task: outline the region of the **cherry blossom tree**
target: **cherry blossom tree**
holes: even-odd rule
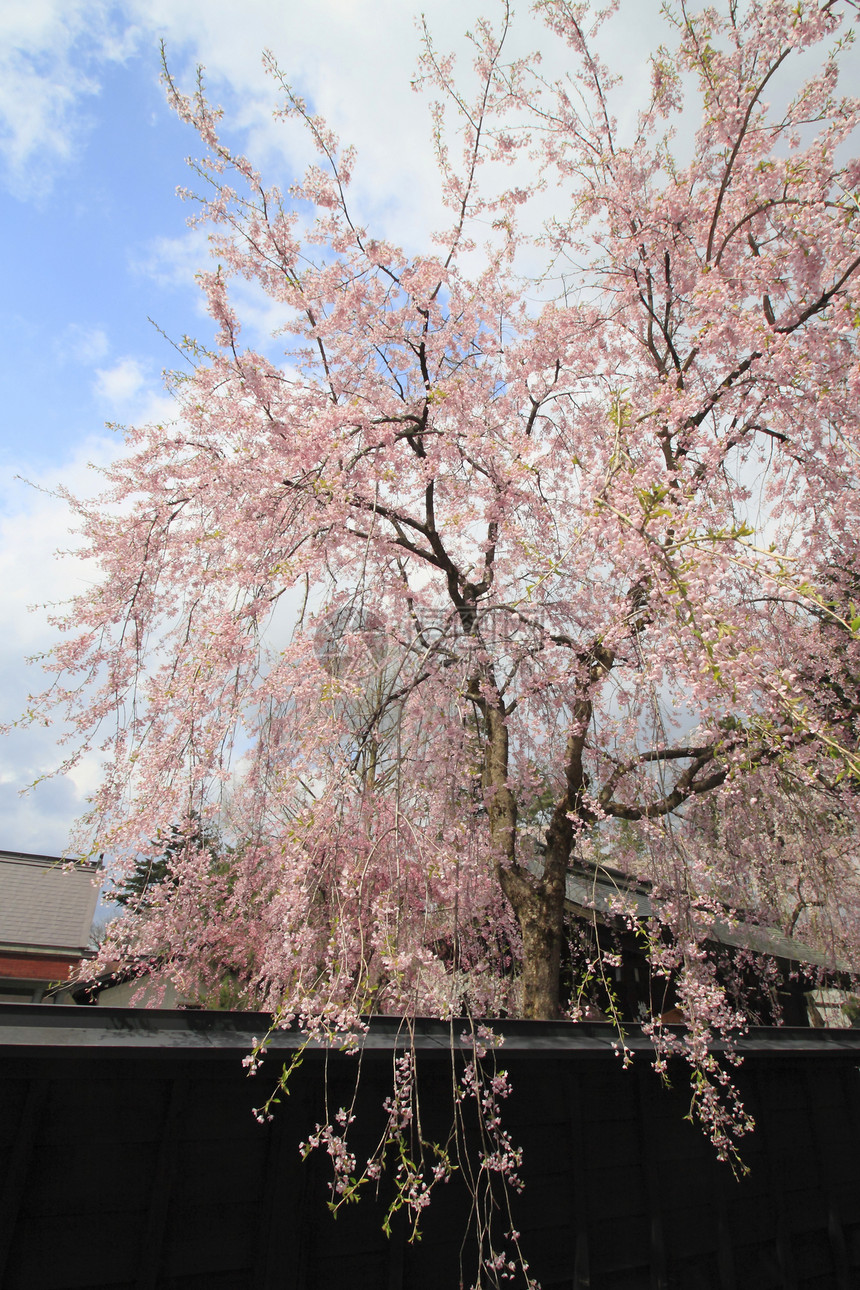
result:
[[[218,335],[211,349],[188,348],[194,371],[172,379],[180,413],[174,423],[133,428],[98,501],[71,500],[102,580],[72,603],[50,663],[58,677],[38,708],[71,714],[79,746],[105,749],[106,777],[82,826],[87,844],[130,866],[152,838],[186,822],[189,839],[162,900],[118,922],[108,956],[149,948],[184,987],[229,970],[255,1002],[285,1017],[343,1019],[365,1012],[562,1016],[565,874],[578,858],[649,877],[678,958],[683,1007],[696,1034],[738,1022],[703,958],[709,902],[753,906],[789,931],[856,946],[856,903],[839,899],[826,867],[854,871],[860,758],[834,674],[857,678],[859,613],[848,584],[833,595],[834,552],[843,571],[858,560],[860,163],[850,158],[860,107],[837,87],[849,2],[752,0],[694,13],[683,0],[666,9],[666,46],[653,55],[650,98],[626,130],[614,120],[620,85],[595,52],[608,15],[571,0],[538,0],[548,39],[566,46],[570,74],[557,81],[506,54],[510,15],[476,26],[472,72],[461,79],[427,34],[423,61],[447,220],[423,255],[374,238],[348,200],[355,157],[266,60],[282,99],[278,115],[304,123],[318,155],[302,179],[280,189],[227,147],[202,87],[187,98],[167,75],[169,100],[204,142],[196,220],[209,227],[215,267],[199,276]],[[243,278],[267,294],[283,319],[280,362],[244,347],[231,284]],[[804,794],[814,800],[819,848],[803,849],[766,821],[803,817]],[[192,837],[199,819],[232,840],[232,866],[213,866]],[[535,235],[535,206],[553,214]]]

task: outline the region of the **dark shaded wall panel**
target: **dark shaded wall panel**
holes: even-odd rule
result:
[[[390,1242],[381,1231],[384,1203],[371,1195],[333,1219],[327,1209],[327,1159],[318,1153],[302,1163],[297,1147],[323,1116],[325,1053],[308,1050],[272,1123],[260,1125],[251,1114],[299,1043],[295,1034],[274,1036],[268,1065],[251,1081],[240,1062],[266,1019],[240,1014],[154,1013],[0,1005],[0,1156],[3,1192],[0,1235],[0,1286],[5,1290],[259,1290],[449,1290],[474,1280],[475,1248],[463,1239],[469,1215],[469,1195],[459,1175],[435,1193],[419,1244],[409,1244],[398,1221]],[[842,1290],[860,1285],[860,1032],[754,1032],[746,1040],[737,1082],[759,1128],[744,1150],[750,1173],[738,1181],[685,1116],[690,1098],[682,1067],[672,1072],[674,1087],[666,1091],[649,1067],[646,1037],[630,1032],[635,1064],[625,1071],[612,1052],[609,1027],[508,1023],[498,1063],[509,1071],[514,1092],[504,1105],[506,1126],[524,1154],[525,1191],[511,1202],[531,1269],[547,1290]],[[382,1019],[372,1024],[364,1054],[352,1145],[360,1159],[371,1151],[383,1122],[398,1028]],[[452,1119],[450,1034],[441,1023],[420,1023],[415,1036],[426,1136],[445,1139]],[[332,1051],[327,1059],[331,1108],[352,1100],[357,1061]]]

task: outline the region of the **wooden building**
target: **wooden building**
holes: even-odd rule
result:
[[[616,1015],[628,1024],[654,1015],[680,1021],[674,978],[654,975],[647,955],[644,933],[660,926],[651,883],[635,880],[609,866],[589,867],[573,864],[566,877],[566,904],[571,932],[569,969],[572,984],[580,983],[583,1000],[593,1016]],[[848,1000],[859,976],[846,963],[836,963],[820,950],[742,915],[731,918],[727,911],[722,917],[702,913],[707,929],[705,944],[719,979],[747,1017],[759,1025],[807,1026],[824,1024],[814,999],[828,985],[830,995]],[[596,946],[620,960],[588,981],[582,964],[594,958]],[[838,1003],[827,1004],[828,1024],[849,1025]]]
[[[68,979],[71,971],[88,952],[90,933],[98,896],[98,864],[86,862],[67,863],[56,857],[0,850],[0,1002],[40,1002],[51,985]]]

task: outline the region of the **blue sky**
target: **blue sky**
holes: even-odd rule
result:
[[[183,176],[184,129],[165,109],[155,78],[147,74],[146,59],[138,58],[128,67],[108,67],[95,109],[88,104],[91,123],[80,146],[80,155],[59,169],[48,193],[7,195],[2,261],[6,298],[0,406],[3,410],[3,465],[18,461],[23,448],[30,463],[47,466],[66,456],[82,432],[97,432],[106,417],[122,413],[122,405],[168,361],[167,347],[154,336],[148,314],[170,327],[189,306],[184,285],[154,280],[153,241],[159,232],[181,234],[183,212],[172,191]]]
[[[187,207],[175,197],[175,186],[189,182],[184,157],[195,150],[194,135],[168,111],[159,81],[159,41],[164,38],[175,77],[190,89],[195,63],[205,63],[212,97],[225,106],[230,136],[265,172],[285,185],[301,172],[305,146],[295,130],[271,122],[274,88],[261,71],[262,48],[271,47],[286,74],[360,153],[354,191],[359,216],[380,236],[419,249],[438,216],[426,103],[409,89],[420,44],[409,0],[244,0],[171,0],[5,0],[0,7],[0,195],[4,232],[0,252],[5,293],[0,351],[0,583],[5,631],[0,636],[0,721],[13,721],[26,705],[27,691],[41,689],[39,670],[25,666],[25,656],[48,649],[53,638],[43,610],[28,614],[27,605],[63,600],[97,572],[73,560],[55,561],[51,552],[70,543],[68,510],[49,490],[61,484],[84,496],[98,491],[87,462],[103,463],[122,450],[122,437],[104,424],[162,420],[172,412],[160,375],[179,358],[148,318],[171,336],[211,334],[193,276],[207,265],[205,237],[186,228]],[[38,728],[0,739],[0,848],[57,854],[68,845],[70,828],[99,776],[98,760],[89,757],[72,777],[50,781],[23,799],[19,790],[57,764],[56,729]],[[622,0],[620,19],[612,29],[610,52],[625,78],[631,112],[641,101],[648,74],[644,54],[662,38],[658,0]],[[496,0],[425,0],[424,9],[442,48],[455,46],[467,25]],[[246,300],[244,336],[249,344],[265,344],[266,314],[259,300]],[[522,52],[546,42],[523,2],[515,48]]]

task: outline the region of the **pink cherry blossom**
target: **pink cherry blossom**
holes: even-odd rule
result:
[[[836,81],[845,4],[769,0],[697,14],[675,5],[642,112],[626,137],[612,117],[618,88],[596,55],[588,5],[541,0],[548,38],[568,45],[569,79],[555,83],[505,53],[506,25],[476,27],[472,77],[427,44],[421,77],[431,95],[447,224],[420,255],[373,237],[350,206],[349,177],[360,164],[269,63],[286,117],[303,121],[318,153],[307,173],[272,186],[220,139],[220,112],[166,83],[173,106],[203,140],[196,179],[218,269],[199,275],[217,335],[174,386],[180,412],[174,424],[133,427],[96,500],[68,499],[101,578],[59,618],[51,687],[31,707],[70,715],[76,735],[66,768],[84,747],[104,750],[105,778],[80,829],[85,848],[111,856],[118,875],[178,823],[189,843],[157,898],[116,924],[103,958],[142,960],[204,1000],[225,980],[239,999],[325,1035],[345,1031],[364,1013],[559,1017],[573,1002],[561,993],[566,872],[575,859],[653,883],[652,968],[676,978],[701,1112],[724,1147],[726,1099],[708,1042],[745,1022],[702,949],[717,911],[736,910],[819,946],[834,962],[857,959],[858,680],[860,161],[850,158],[860,107]],[[244,346],[235,280],[252,281],[287,313],[279,362]],[[355,1165],[335,1128],[318,1129],[343,1182]],[[193,819],[221,830],[222,863],[194,842]],[[529,210],[552,191],[554,216],[537,238],[527,234]],[[547,259],[541,288],[519,276],[523,253]],[[798,86],[795,61],[817,48],[819,72]],[[296,620],[289,642],[269,630],[283,603]],[[535,183],[527,192],[504,168],[528,157]],[[499,1137],[486,1157],[490,1169],[511,1153]],[[405,1123],[410,1104],[395,1095],[389,1114]],[[695,132],[673,153],[677,125]]]

